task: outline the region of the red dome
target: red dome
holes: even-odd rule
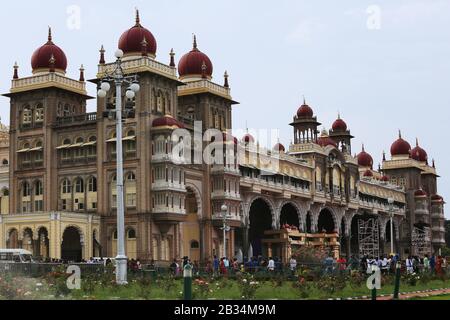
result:
[[[194,35],[194,40],[193,49],[188,53],[183,56],[179,61],[178,70],[180,77],[193,76],[205,76],[211,79],[213,72],[213,65],[211,61],[207,55],[198,50],[197,45],[196,37]]]
[[[311,107],[305,103],[298,109],[297,114],[297,116],[300,118],[312,118],[314,115],[314,113]]]
[[[51,29],[49,29],[48,42],[36,50],[33,54],[31,60],[32,70],[37,71],[40,69],[50,69],[61,70],[65,72],[67,68],[67,59],[64,51],[52,42],[52,38]],[[53,66],[51,61],[53,58]]]
[[[335,141],[329,137],[328,136],[326,137],[322,137],[318,138],[318,144],[323,147],[330,146],[337,147],[337,145]]]
[[[431,200],[434,202],[443,202],[443,198],[439,195],[436,194],[436,195],[431,196]]]
[[[286,150],[283,144],[279,143],[278,143],[274,146],[273,150],[277,152],[285,152]]]
[[[389,182],[389,180],[390,180],[388,176],[384,175],[383,175],[380,180],[383,182]]]
[[[362,152],[357,155],[357,157],[358,165],[364,167],[368,167],[372,168],[373,166],[373,159],[371,155],[369,153],[365,152],[365,149],[363,145],[362,150]]]
[[[177,128],[184,128],[184,126],[182,123],[170,116],[163,116],[165,117],[158,118],[153,121],[152,126],[154,128],[166,127]]]
[[[401,137],[401,132],[399,135],[399,139],[394,142],[391,147],[391,154],[392,156],[401,155],[410,155],[411,148],[410,144]]]
[[[248,133],[245,135],[244,136],[242,140],[245,143],[254,143],[255,141],[254,137],[250,134]]]
[[[373,175],[372,171],[368,169],[369,170],[366,170],[363,176],[366,177],[373,177]]]
[[[415,148],[411,150],[411,157],[416,160],[422,162],[427,162],[428,158],[427,152],[419,146],[418,141],[417,139],[416,142],[416,146]]]
[[[426,197],[427,195],[427,194],[423,189],[419,189],[415,191],[414,196],[417,197]]]
[[[338,118],[333,124],[332,127],[333,131],[338,131],[343,132],[347,131],[347,125],[344,120],[341,119],[339,115]]]
[[[130,29],[123,33],[119,40],[119,44],[118,46],[125,54],[136,53],[141,54],[143,49],[143,44],[144,38],[147,43],[147,53],[155,56],[157,49],[157,43],[155,38],[151,32],[140,24],[139,12],[137,10],[136,17],[136,24]]]
[[[238,142],[238,139],[232,135],[227,133],[228,132],[223,132],[223,142],[225,143],[230,142],[234,142],[237,146]]]

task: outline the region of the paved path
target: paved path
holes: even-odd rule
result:
[[[450,288],[446,288],[448,289],[440,289],[428,290],[420,291],[405,293],[401,293],[399,297],[400,299],[401,300],[419,297],[427,297],[440,295],[445,294],[450,294]],[[377,300],[391,300],[393,299],[393,295],[389,295],[387,296],[381,297],[377,297]]]

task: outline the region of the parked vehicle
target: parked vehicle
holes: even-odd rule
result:
[[[0,249],[0,263],[33,263],[34,261],[32,257],[32,253],[29,251],[22,249]]]

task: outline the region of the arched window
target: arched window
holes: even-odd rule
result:
[[[23,182],[22,185],[22,212],[25,213],[31,212],[31,188],[28,182]]]
[[[22,120],[22,124],[27,125],[31,124],[32,122],[32,111],[30,106],[28,105],[26,105],[23,110]]]
[[[43,145],[42,141],[37,141],[34,148],[35,152],[35,162],[39,163],[43,162]]]
[[[36,180],[35,187],[35,196],[42,196],[43,194],[43,184],[39,179],[37,182]]]
[[[84,139],[81,137],[80,137],[76,139],[76,142],[74,146],[75,148],[75,158],[83,158],[84,156],[84,151],[83,147]]]
[[[200,247],[199,242],[194,240],[194,241],[191,242],[191,249],[199,249]]]
[[[117,179],[116,175],[113,175],[111,179],[110,187],[111,191],[111,207],[113,208],[117,208]]]
[[[2,164],[4,166],[5,166],[9,165],[9,161],[7,159],[3,159]]]
[[[137,202],[136,195],[136,178],[135,173],[131,172],[127,174],[126,179],[125,187],[126,193],[126,206],[130,208],[132,208],[136,207]]]
[[[44,110],[42,104],[38,104],[36,107],[35,112],[35,122],[38,123],[42,123],[44,120]]]
[[[78,193],[84,193],[84,184],[83,179],[79,178],[77,180],[76,178],[75,185],[75,192]]]
[[[64,160],[70,160],[71,156],[71,149],[69,148],[71,144],[71,140],[67,138],[65,140],[64,138],[63,145],[61,151],[61,159]]]
[[[130,239],[136,239],[136,231],[134,229],[130,228],[127,233],[127,238]]]
[[[129,130],[127,133],[125,139],[124,137],[125,143],[125,144],[124,148],[126,153],[135,153],[136,151],[136,135],[134,130]]]
[[[70,210],[70,206],[72,201],[72,186],[70,180],[66,179],[64,179],[61,184],[61,192],[60,196],[61,200],[61,210],[66,211],[66,210]]]
[[[95,157],[97,154],[97,149],[96,145],[97,139],[95,136],[91,136],[89,139],[89,141],[87,144],[87,153],[88,157]]]
[[[71,192],[71,182],[67,179],[63,180],[63,181],[61,185],[61,193],[64,194],[70,194]]]
[[[36,212],[41,212],[44,210],[43,203],[43,185],[42,181],[39,180],[35,182],[34,189],[34,195],[35,193],[34,202],[34,207]]]
[[[97,192],[97,179],[95,177],[91,177],[88,182],[88,192]]]
[[[67,117],[71,115],[70,113],[71,113],[70,107],[67,103],[64,107],[63,114],[64,117]]]

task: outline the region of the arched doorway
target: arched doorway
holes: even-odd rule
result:
[[[349,239],[347,238],[345,234],[346,226],[344,218],[342,218],[340,230],[340,251],[342,256],[345,256],[348,260],[350,252],[349,253],[347,249],[348,247],[348,243]]]
[[[17,229],[13,229],[9,231],[9,232],[7,244],[7,248],[10,249],[17,249],[19,248],[18,233]]]
[[[328,233],[326,234],[333,233],[336,229],[332,213],[327,209],[323,209],[320,213],[319,215],[318,224],[318,232],[321,233]]]
[[[199,215],[199,207],[197,199],[196,194],[193,189],[188,187],[186,196],[185,203],[187,218],[183,225],[183,253],[191,259],[194,263],[195,261],[200,262],[201,258],[201,252],[202,248],[201,241],[201,233]]]
[[[93,233],[93,251],[92,256],[95,257],[102,257],[102,247],[98,239],[98,234],[97,230],[94,230]]]
[[[48,258],[49,256],[49,244],[48,231],[45,227],[41,227],[38,231],[38,238],[35,255],[38,256],[44,260]]]
[[[306,232],[308,233],[312,233],[312,227],[311,216],[310,212],[308,212],[306,218]]]
[[[262,240],[264,236],[264,232],[272,229],[272,216],[271,209],[267,202],[260,198],[254,201],[251,206],[249,215],[250,221],[249,237],[249,241],[252,246],[253,250],[253,256],[257,256],[262,255]]]
[[[352,220],[351,223],[350,242],[350,246],[351,254],[355,256],[359,257],[359,253],[358,226],[358,221],[359,217],[355,216]]]
[[[34,255],[36,255],[36,254],[33,249],[33,232],[30,228],[26,228],[23,232],[22,249],[29,251]]]
[[[128,228],[126,234],[126,254],[129,259],[137,259],[137,240],[136,242],[137,237],[135,229],[131,228]]]
[[[288,203],[283,206],[281,210],[280,220],[280,224],[281,228],[284,225],[294,226],[298,228],[300,226],[298,214],[296,208],[290,203]]]
[[[80,262],[82,259],[82,252],[81,237],[80,233],[78,229],[74,227],[69,227],[65,229],[63,236],[63,240],[61,248],[61,256],[62,260],[74,262]]]

